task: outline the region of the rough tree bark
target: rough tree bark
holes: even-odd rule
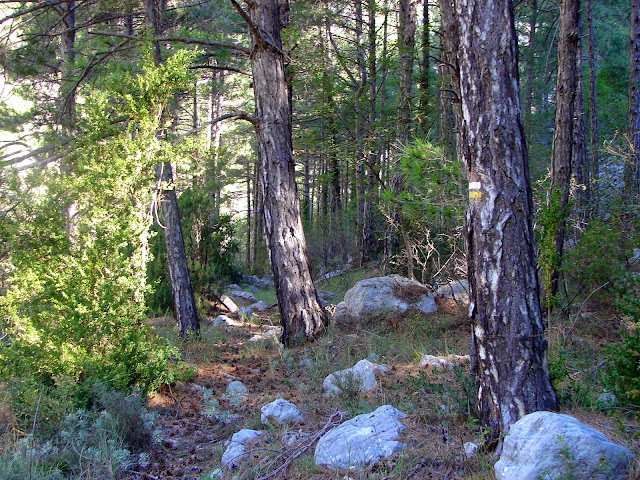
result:
[[[165,163],[156,165],[156,177],[158,181],[158,189],[165,247],[172,291],[172,296],[174,313],[181,336],[199,335],[200,324],[188,270],[188,266],[180,221],[180,217],[171,164]],[[161,13],[164,8],[164,0],[145,0],[144,4],[147,27],[157,36],[160,32]],[[153,54],[154,62],[158,65],[163,61],[159,42],[153,42]]]
[[[156,166],[156,175],[161,181],[161,187],[160,206],[164,240],[170,279],[174,312],[181,336],[198,335],[200,326],[188,269],[179,211],[173,178],[171,163],[161,163]]]
[[[570,181],[572,173],[572,160],[574,156],[575,107],[577,102],[576,97],[581,87],[578,83],[579,74],[577,70],[580,38],[579,33],[579,0],[561,0],[560,7],[558,42],[558,68],[556,88],[556,99],[554,125],[549,203],[558,216],[556,225],[546,227],[553,229],[552,235],[555,254],[552,263],[548,288],[550,297],[549,307],[551,311],[553,299],[558,293],[560,278],[560,267],[562,259],[566,225],[567,212],[570,190]]]
[[[593,28],[592,1],[587,0],[586,5],[586,10],[588,37],[588,59],[589,81],[589,105],[590,127],[590,170],[588,178],[589,182],[588,186],[588,199],[590,206],[590,216],[595,216],[598,210],[598,184],[597,180],[599,172],[599,151],[597,106],[596,99],[595,72],[595,42]]]
[[[458,154],[467,169],[469,180],[469,203],[466,229],[468,272],[472,298],[470,317],[472,328],[472,367],[477,387],[478,413],[482,422],[491,429],[490,435],[495,439],[507,433],[511,425],[525,414],[557,407],[557,399],[549,379],[547,359],[547,344],[544,333],[532,222],[533,212],[526,148],[521,117],[517,63],[517,45],[511,0],[440,0],[442,14],[444,45],[443,59],[452,67],[450,72],[458,99],[456,110],[458,129]]]
[[[419,86],[419,91],[421,123],[421,133],[426,136],[428,134],[430,126],[428,123],[430,113],[430,107],[431,97],[429,93],[430,52],[430,31],[429,4],[428,0],[423,0],[423,25],[422,27],[421,64]]]
[[[300,205],[295,178],[295,164],[292,151],[290,101],[285,76],[284,55],[281,39],[281,31],[289,22],[289,0],[253,0],[247,2],[248,15],[232,0],[248,23],[251,34],[251,59],[256,109],[258,149],[263,196],[265,225],[274,280],[283,330],[281,341],[286,346],[298,344],[306,340],[312,340],[324,332],[328,323],[326,312],[320,305],[311,275],[300,213]]]
[[[628,109],[628,136],[632,148],[630,157],[626,165],[625,172],[625,192],[627,196],[632,197],[640,193],[640,0],[632,0],[631,5],[630,41],[629,64],[629,86]]]

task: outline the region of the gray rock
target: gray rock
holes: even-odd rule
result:
[[[250,305],[248,308],[252,309],[253,311],[257,311],[261,312],[265,310],[269,307],[267,303],[263,301],[259,301]]]
[[[258,318],[253,311],[251,307],[240,307],[238,311],[238,315],[240,320],[244,322],[251,322],[257,320]]]
[[[403,449],[405,445],[397,440],[401,431],[406,428],[398,419],[407,416],[388,404],[380,407],[372,413],[360,415],[331,430],[320,439],[316,447],[314,458],[316,465],[324,466],[332,469],[347,470],[351,469],[359,471]]]
[[[342,392],[356,392],[360,393],[372,391],[378,388],[378,384],[375,375],[375,365],[366,359],[358,362],[353,367],[330,374],[323,380],[323,389],[326,395],[336,395]]]
[[[226,394],[229,396],[237,397],[241,397],[247,395],[249,391],[247,387],[239,380],[232,381],[227,387]]]
[[[437,308],[433,295],[425,286],[418,282],[398,275],[361,280],[345,294],[344,301],[338,304],[333,316],[336,323],[348,326],[363,324],[393,315],[401,314],[410,309],[414,309],[425,314],[436,312]]]
[[[223,304],[227,309],[230,313],[236,313],[238,312],[238,308],[234,301],[226,295],[221,295],[220,298]]]
[[[212,320],[211,324],[214,326],[229,326],[233,324],[233,321],[227,316],[225,315],[221,315]]]
[[[277,426],[300,423],[304,422],[303,416],[298,408],[294,404],[283,399],[276,399],[276,400],[263,406],[261,409],[261,422],[273,426]]]
[[[599,395],[596,401],[596,406],[603,410],[612,409],[618,405],[618,401],[616,396],[611,392],[605,391]]]
[[[439,287],[435,294],[435,298],[442,298],[454,300],[457,303],[468,305],[470,301],[469,296],[469,284],[467,280],[454,280]]]
[[[256,302],[256,299],[253,293],[245,291],[239,290],[233,290],[228,294],[232,297],[252,302]]]
[[[423,368],[427,368],[435,372],[449,370],[453,370],[454,366],[470,365],[470,356],[468,355],[460,356],[462,355],[450,355],[443,357],[439,357],[427,354],[423,356],[418,365]]]
[[[259,431],[247,429],[243,429],[233,435],[231,439],[227,444],[228,446],[221,459],[223,468],[233,469],[238,467],[245,453],[245,448],[248,443],[264,433],[264,431]]]
[[[248,343],[252,343],[267,342],[272,341],[277,342],[279,337],[281,334],[281,328],[275,327],[276,328],[269,329],[266,333],[253,335],[248,341]]]
[[[240,290],[241,287],[239,285],[235,284],[231,284],[227,286],[227,290]]]
[[[600,432],[581,423],[571,416],[545,412],[536,412],[525,416],[512,425],[504,441],[502,454],[495,466],[496,480],[528,480],[573,478],[581,480],[612,480],[625,478],[634,455],[629,450],[610,441]]]

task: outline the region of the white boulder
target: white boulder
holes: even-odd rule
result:
[[[573,478],[581,480],[612,480],[626,478],[633,455],[629,450],[608,440],[602,433],[580,422],[571,416],[546,412],[536,412],[525,416],[512,425],[504,441],[502,455],[494,467],[497,480],[525,480]]]
[[[377,320],[386,316],[402,314],[410,309],[414,309],[425,314],[434,313],[437,309],[433,295],[428,288],[416,281],[397,275],[360,280],[345,294],[344,301],[338,304],[334,313],[334,321],[338,324],[350,326]]]
[[[372,413],[360,415],[336,427],[320,438],[316,447],[314,459],[317,465],[340,470],[360,470],[404,449],[404,444],[398,441],[400,432],[406,428],[398,419],[407,416],[403,413],[388,404],[380,407]]]
[[[276,399],[276,400],[263,406],[261,409],[261,422],[268,425],[277,426],[299,423],[303,423],[304,421],[302,414],[296,405],[283,399]]]
[[[228,445],[226,450],[223,454],[221,459],[223,468],[233,469],[239,465],[245,453],[245,448],[248,443],[264,433],[264,431],[259,431],[247,429],[243,429],[233,435],[231,439],[227,444]]]
[[[323,380],[323,389],[326,395],[336,395],[345,392],[354,392],[363,393],[375,390],[379,387],[375,376],[376,370],[376,365],[365,359],[358,362],[353,367],[330,374]]]

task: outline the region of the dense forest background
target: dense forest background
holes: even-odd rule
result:
[[[3,88],[0,109],[0,317],[2,390],[21,421],[33,421],[32,405],[41,405],[40,417],[61,415],[60,401],[70,409],[94,405],[98,389],[148,392],[189,374],[175,347],[159,339],[146,324],[149,317],[173,313],[176,306],[171,280],[179,275],[167,238],[182,238],[196,321],[177,319],[182,336],[197,335],[197,318],[205,318],[228,284],[240,281],[243,275],[271,275],[260,178],[267,177],[258,160],[249,30],[255,27],[238,4],[228,1],[108,0],[42,2],[1,2]],[[427,1],[357,0],[351,2],[303,0],[292,2],[289,23],[281,35],[290,99],[297,188],[313,280],[346,268],[374,267],[385,273],[400,273],[432,287],[466,276],[464,214],[468,199],[466,171],[456,156],[456,92],[444,57],[439,5]],[[576,60],[571,74],[578,87],[573,102],[574,127],[562,141],[573,144],[567,202],[555,193],[558,185],[552,165],[559,72],[568,65],[558,51],[560,4],[554,0],[513,1],[519,51],[519,82],[534,204],[540,275],[547,289],[543,299],[550,321],[567,313],[577,302],[596,301],[633,324],[640,313],[637,276],[639,219],[638,204],[640,134],[637,95],[638,67],[630,67],[630,2],[589,0],[581,3]],[[621,364],[616,383],[632,404],[640,399],[637,366]],[[622,341],[617,352],[620,360],[640,345],[637,335]],[[558,229],[565,231],[558,250]]]

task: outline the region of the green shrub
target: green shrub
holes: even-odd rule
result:
[[[637,332],[633,335],[625,335],[623,339],[620,343],[609,346],[606,352],[609,362],[606,367],[606,380],[609,386],[618,397],[637,407],[640,407],[640,332]]]

